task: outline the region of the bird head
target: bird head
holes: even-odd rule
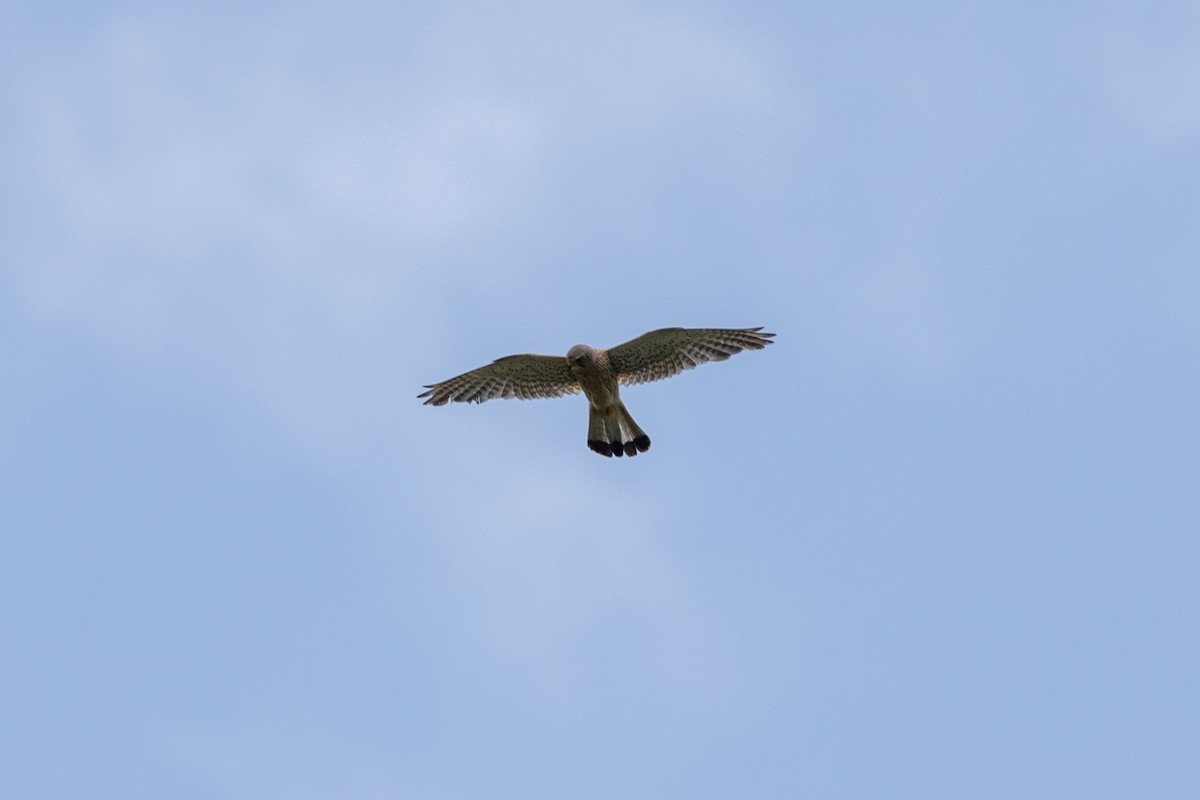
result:
[[[590,346],[579,344],[570,348],[566,357],[569,366],[587,369],[594,365],[595,361],[595,352]]]

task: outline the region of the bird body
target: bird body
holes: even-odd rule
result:
[[[743,350],[759,350],[772,343],[773,333],[761,333],[761,328],[735,329],[699,329],[667,328],[653,331],[610,349],[597,349],[581,344],[571,347],[565,358],[531,354],[507,356],[483,367],[430,386],[417,398],[427,398],[426,405],[443,405],[450,401],[480,403],[489,399],[513,397],[528,399],[583,393],[589,402],[588,447],[603,456],[634,456],[649,449],[650,439],[634,420],[619,397],[619,386],[663,379],[706,362],[724,360]]]

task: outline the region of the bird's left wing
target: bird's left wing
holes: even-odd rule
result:
[[[502,357],[490,364],[436,384],[426,386],[427,391],[420,394],[417,398],[429,397],[424,403],[439,406],[451,401],[480,403],[493,398],[513,398],[524,399],[549,398],[578,393],[582,389],[572,374],[564,357],[525,354]]]
[[[724,360],[743,350],[759,350],[772,343],[773,333],[761,333],[761,327],[744,329],[700,329],[666,328],[650,332],[608,350],[610,362],[621,384],[636,384],[668,378],[703,363]]]

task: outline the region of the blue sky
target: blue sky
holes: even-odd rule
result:
[[[0,794],[24,798],[876,798],[1194,798],[1200,790],[1200,422],[1200,13],[1194,3],[619,4],[353,3],[337,4],[3,4],[0,25],[0,537]],[[666,326],[768,327],[776,345],[623,395],[655,447],[639,459],[602,459],[586,450],[583,399],[429,408],[414,399],[421,387],[509,354],[608,345]]]

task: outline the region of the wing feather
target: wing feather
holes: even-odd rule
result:
[[[491,399],[502,398],[532,399],[557,397],[580,392],[581,388],[570,371],[566,359],[562,357],[529,354],[505,356],[487,365],[439,383],[426,386],[427,391],[420,394],[417,398],[428,398],[424,404],[439,406],[452,401],[481,403]]]
[[[742,329],[699,329],[667,328],[649,332],[630,341],[612,348],[608,352],[610,362],[621,384],[636,384],[668,378],[707,362],[724,360],[743,350],[759,350],[772,343],[773,333],[761,333],[761,327]]]

